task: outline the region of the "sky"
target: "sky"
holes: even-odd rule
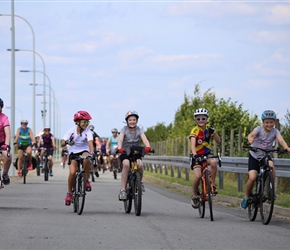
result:
[[[91,122],[100,136],[110,136],[112,128],[122,129],[125,113],[129,110],[136,110],[140,116],[139,123],[145,130],[160,123],[168,125],[174,121],[174,115],[184,100],[184,95],[193,96],[194,87],[198,83],[202,94],[209,89],[216,94],[216,98],[230,99],[240,105],[252,115],[260,115],[264,109],[273,109],[282,122],[290,104],[290,1],[284,1],[121,1],[92,1],[14,0],[15,24],[15,48],[23,51],[15,52],[15,131],[19,127],[21,119],[27,119],[32,127],[33,95],[32,88],[33,72],[21,73],[20,69],[33,71],[33,38],[31,28],[22,18],[28,21],[33,29],[35,40],[35,52],[39,54],[35,59],[36,81],[41,86],[36,86],[36,133],[44,127],[41,112],[43,105],[43,87],[45,66],[46,86],[49,77],[55,98],[51,98],[52,115],[49,123],[49,87],[46,88],[46,125],[50,124],[57,132],[51,131],[61,137],[73,126],[73,114],[79,110],[87,110],[93,118]],[[11,46],[11,16],[0,16],[0,97],[6,102],[3,112],[10,116],[11,94],[11,53],[7,51]],[[11,14],[11,0],[0,0],[0,14]]]

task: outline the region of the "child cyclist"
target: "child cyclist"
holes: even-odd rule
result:
[[[89,122],[92,118],[88,112],[84,111],[79,111],[75,113],[73,119],[76,125],[67,131],[63,138],[61,145],[63,148],[65,145],[69,145],[68,152],[69,150],[69,155],[71,162],[69,167],[68,186],[68,191],[64,201],[65,201],[65,205],[69,206],[71,204],[72,194],[72,190],[74,182],[74,178],[77,170],[77,161],[72,157],[76,155],[89,156],[90,154],[93,158],[94,156],[93,136],[90,129],[88,128]],[[84,170],[86,174],[86,191],[90,192],[92,188],[89,179],[91,164],[90,160],[84,160],[83,165],[84,163]]]
[[[121,189],[119,195],[119,200],[122,201],[127,200],[126,187],[129,168],[130,164],[128,156],[124,152],[130,152],[130,146],[139,146],[140,138],[145,146],[145,152],[148,153],[150,152],[150,144],[143,130],[137,125],[139,117],[138,113],[135,111],[129,111],[125,114],[125,118],[127,125],[123,127],[120,132],[118,143],[118,147],[117,152],[122,153],[119,157],[122,164],[123,168],[121,176]],[[136,161],[141,175],[141,180],[143,176],[143,166],[141,158]],[[144,185],[141,181],[143,192],[145,192]]]
[[[290,149],[278,130],[274,127],[275,125],[276,115],[274,111],[270,110],[265,110],[261,116],[262,121],[262,125],[255,128],[248,136],[248,141],[253,147],[257,147],[267,149],[271,148],[275,140],[277,139],[280,145],[286,150],[290,153]],[[244,197],[241,202],[241,208],[247,209],[248,203],[248,199],[253,187],[256,180],[257,173],[261,172],[260,171],[260,161],[265,155],[265,153],[261,151],[254,152],[250,150],[248,161],[248,171],[249,177],[246,186],[246,192]],[[273,161],[269,161],[269,164],[272,169],[273,177],[275,182],[275,169]]]
[[[201,167],[200,165],[196,164],[196,157],[200,155],[211,155],[211,150],[212,138],[218,143],[220,143],[220,137],[213,128],[209,128],[207,125],[209,114],[207,110],[203,108],[200,108],[195,111],[194,115],[194,119],[197,124],[191,131],[189,136],[191,148],[191,167],[194,171],[193,187],[192,198],[192,208],[198,208],[199,202],[198,194],[197,193],[199,184],[202,176]],[[211,168],[211,172],[213,184],[215,183],[215,179],[217,171],[217,161],[214,159],[208,159],[208,162]]]

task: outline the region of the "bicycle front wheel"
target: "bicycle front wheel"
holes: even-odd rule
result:
[[[211,192],[212,194],[211,189],[212,191],[211,186],[210,176],[208,172],[207,170],[205,174],[206,184],[206,193],[208,201],[209,208],[210,212],[210,218],[212,222],[214,220],[213,217],[212,199]]]
[[[132,208],[133,188],[134,190],[134,182],[128,177],[127,185],[126,186],[127,199],[128,200],[124,201],[124,208],[126,213],[130,213]]]
[[[134,200],[135,214],[136,216],[140,216],[142,207],[142,196],[141,179],[141,175],[139,171],[136,171],[135,174],[136,175],[134,189]]]
[[[256,218],[259,205],[259,200],[258,196],[259,192],[258,187],[258,180],[256,180],[255,187],[255,192],[250,195],[248,202],[248,216],[250,221],[255,221]]]
[[[44,169],[44,181],[48,181],[49,171],[48,159],[46,158],[45,158],[43,167]]]
[[[274,182],[272,172],[268,171],[267,170],[264,174],[263,180],[261,184],[260,199],[260,211],[262,222],[265,225],[269,224],[270,221],[272,216],[274,205]]]
[[[26,178],[28,170],[28,160],[25,156],[23,159],[22,166],[22,170],[23,184],[26,184]]]
[[[200,218],[204,218],[205,212],[205,199],[203,189],[204,181],[203,177],[200,182],[200,185],[199,190],[200,190],[202,191],[198,191],[198,194],[200,198],[199,203],[198,209]]]
[[[80,215],[82,214],[85,202],[86,190],[86,182],[85,173],[83,172],[79,174],[77,178],[78,178],[78,185],[76,186],[77,190],[77,194],[76,194],[78,202],[77,210],[77,214]]]

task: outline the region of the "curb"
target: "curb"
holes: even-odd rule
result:
[[[163,187],[173,188],[174,191],[177,191],[191,194],[191,188],[189,187],[183,186],[179,184],[166,181],[152,176],[148,176],[144,175],[144,180],[151,183],[156,184]],[[230,204],[235,206],[240,207],[240,205],[241,199],[239,198],[227,196],[220,195],[216,195],[214,199],[218,202],[226,204]],[[274,206],[273,215],[287,219],[290,219],[290,209],[275,205]]]

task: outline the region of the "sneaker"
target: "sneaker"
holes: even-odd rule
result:
[[[121,189],[119,195],[119,200],[121,201],[123,201],[127,200],[127,194],[125,190],[123,189]]]
[[[43,162],[40,162],[39,167],[42,168],[43,168]]]
[[[30,163],[28,166],[28,170],[33,170],[33,165]]]
[[[248,205],[248,198],[244,197],[242,201],[241,202],[240,207],[246,209]]]
[[[99,175],[98,171],[95,171],[96,178],[97,177],[99,177]]]
[[[50,170],[50,176],[53,177],[53,172],[54,171]]]
[[[86,191],[89,192],[93,189],[92,188],[91,185],[89,181],[87,181],[86,184]]]
[[[72,199],[72,193],[67,193],[67,194],[64,201],[65,201],[65,205],[68,206],[70,206]]]
[[[143,182],[141,182],[141,186],[142,192],[145,192],[145,187]]]
[[[195,209],[197,209],[199,206],[199,197],[195,196],[192,196],[191,203],[192,207]]]
[[[63,163],[61,163],[60,166],[63,166]]]
[[[8,174],[6,173],[4,173],[3,176],[2,175],[4,185],[9,185],[10,183],[10,179]]]
[[[215,185],[213,185],[214,193],[214,195],[217,195],[218,193],[217,189]]]
[[[17,175],[20,179],[22,176],[21,171],[20,173],[19,171]]]

